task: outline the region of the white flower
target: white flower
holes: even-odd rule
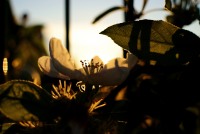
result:
[[[138,60],[138,58],[134,55],[130,53],[127,53],[127,58],[117,58],[110,60],[107,64],[103,65],[103,63],[101,59],[97,56],[96,56],[92,59],[90,63],[89,63],[85,61],[81,61],[82,65],[82,68],[76,68],[76,67],[68,51],[62,44],[60,40],[56,38],[51,38],[50,43],[49,50],[50,48],[50,56],[43,56],[38,59],[38,64],[42,72],[46,73],[45,74],[50,76],[69,80],[70,79],[75,79],[80,81],[87,82],[91,84],[96,85],[113,86],[121,84],[127,77],[128,76],[130,71],[136,64]]]

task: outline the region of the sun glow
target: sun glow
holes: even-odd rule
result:
[[[75,65],[76,63],[77,67],[81,67],[81,65],[80,61],[83,60],[91,60],[94,56],[98,56],[102,59],[104,63],[106,63],[110,60],[117,57],[123,57],[122,48],[120,47],[116,44],[108,37],[104,35],[99,34],[99,32],[96,27],[92,27],[88,28],[86,27],[81,29],[77,28],[71,33],[70,48],[70,52],[72,56],[72,57],[75,61]]]
[[[105,29],[101,27],[103,26],[88,26],[82,27],[78,25],[75,26],[71,28],[70,35],[70,42],[69,51],[71,55],[73,60],[74,60],[77,67],[81,67],[82,66],[80,61],[82,60],[86,60],[90,61],[94,56],[98,56],[102,59],[104,63],[106,63],[111,59],[119,57],[123,57],[123,52],[121,47],[120,47],[116,44],[108,37],[99,33]],[[48,53],[49,41],[51,37],[54,37],[59,38],[64,46],[65,46],[66,42],[65,38],[66,34],[63,29],[65,29],[64,24],[60,23],[53,24],[49,23],[50,24],[45,25],[44,31],[46,48]]]
[[[49,52],[49,44],[50,38],[54,37],[59,38],[62,42],[64,46],[66,41],[65,39],[66,37],[65,29],[65,25],[64,22],[56,22],[54,23],[47,23],[44,28],[43,32],[44,36],[45,47],[46,47],[48,54]]]

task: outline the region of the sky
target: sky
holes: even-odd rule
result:
[[[96,16],[108,9],[115,6],[123,6],[123,0],[71,0],[70,3],[70,50],[69,50],[72,57],[75,61],[76,67],[81,67],[80,60],[89,60],[93,57],[97,55],[106,63],[113,58],[119,57],[123,57],[122,48],[116,44],[108,37],[104,35],[98,34],[103,30],[112,25],[123,22],[124,20],[123,11],[116,11],[109,14],[101,20],[95,24],[92,24],[92,22]],[[51,37],[56,37],[60,39],[65,47],[66,43],[65,36],[66,36],[65,29],[65,0],[10,0],[12,9],[17,21],[20,23],[20,19],[23,13],[28,13],[29,17],[28,25],[40,24],[44,25],[43,33],[44,37],[44,42],[48,52],[49,41]],[[149,0],[145,9],[145,15],[140,18],[141,19],[165,20],[165,16],[170,13],[164,11],[157,11],[146,13],[150,10],[155,9],[160,9],[164,7],[165,0]],[[200,31],[199,33],[200,26],[196,20],[192,25],[183,28],[191,31],[200,36]],[[142,0],[135,0],[135,7],[137,11],[140,11],[142,4]]]

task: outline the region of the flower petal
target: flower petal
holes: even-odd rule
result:
[[[92,59],[94,64],[95,63],[96,65],[96,63],[103,64],[103,62],[100,58],[99,56],[94,56]]]
[[[88,77],[87,79],[89,83],[94,84],[96,84],[108,86],[113,86],[121,84],[128,76],[131,69],[134,67],[138,60],[138,58],[134,55],[128,52],[126,60],[125,58],[117,58],[109,61],[103,68],[99,73],[96,73],[89,76]]]
[[[76,68],[73,60],[72,60],[70,55],[68,51],[62,44],[60,40],[56,38],[51,38],[50,43],[50,47],[49,45],[50,51],[50,55],[52,59],[52,62],[54,66],[56,69],[57,70],[63,74],[67,75],[68,76],[72,79],[77,79],[78,76],[79,78],[81,74],[82,76],[81,72],[79,72]]]
[[[45,74],[51,77],[55,77],[69,80],[70,78],[68,76],[64,75],[63,74],[58,72],[53,65],[52,62],[51,58],[48,56],[43,56],[39,58],[38,61],[38,65],[41,71]]]

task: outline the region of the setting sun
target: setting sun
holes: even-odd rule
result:
[[[86,28],[86,27],[81,29],[80,28],[76,28],[71,34],[70,51],[71,54],[73,59],[75,60],[75,64],[78,66],[80,66],[80,60],[89,60],[93,58],[94,56],[98,56],[102,59],[104,63],[106,63],[113,58],[119,57],[123,57],[122,48],[120,47],[116,44],[109,38],[103,35],[99,34],[99,33],[96,27],[92,28],[94,27]]]

